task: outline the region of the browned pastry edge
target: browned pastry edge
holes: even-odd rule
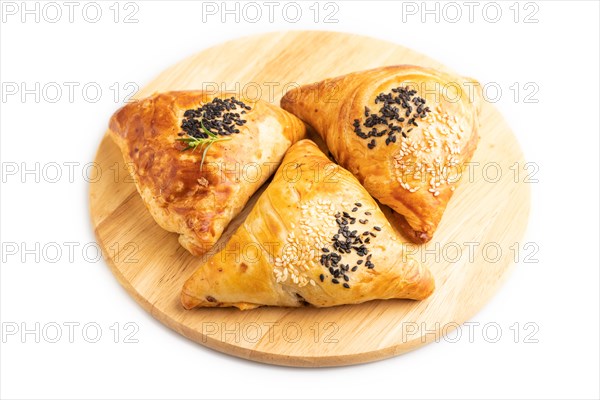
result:
[[[147,208],[157,223],[167,231],[179,233],[179,243],[194,255],[202,255],[212,247],[232,219],[239,214],[250,197],[267,179],[279,164],[285,152],[290,145],[306,135],[306,127],[300,120],[280,108],[264,102],[239,98],[253,109],[243,116],[247,121],[238,134],[231,135],[231,140],[213,144],[207,153],[203,170],[199,169],[203,152],[182,151],[186,145],[177,141],[184,110],[195,109],[216,97],[224,98],[231,97],[231,93],[214,94],[200,91],[180,91],[160,93],[128,104],[112,115],[109,126],[109,134],[119,146],[128,169]],[[262,167],[257,180],[240,179],[240,168],[253,162]],[[274,165],[264,166],[266,162]]]
[[[281,99],[281,106],[299,117],[314,128],[322,137],[338,162],[355,174],[371,194],[384,204],[389,206],[405,218],[397,218],[398,227],[417,243],[424,243],[432,239],[434,232],[453,193],[447,187],[436,197],[408,192],[401,188],[395,189],[388,193],[380,189],[385,186],[385,174],[373,167],[379,162],[387,164],[388,155],[376,154],[380,151],[381,143],[375,152],[367,152],[365,143],[352,132],[351,121],[362,116],[365,99],[374,97],[381,89],[396,81],[424,81],[429,79],[435,82],[460,82],[468,79],[447,74],[431,69],[407,65],[398,65],[357,72],[307,85],[290,91]],[[470,160],[476,148],[479,138],[478,130],[479,126],[478,117],[481,98],[480,87],[476,86],[475,97],[464,105],[465,118],[472,118],[469,140],[463,144],[460,159],[461,166]]]
[[[197,268],[182,288],[181,301],[184,308],[203,307],[233,307],[248,309],[263,305],[276,306],[299,307],[309,304],[319,308],[346,304],[354,304],[377,299],[409,299],[420,300],[426,298],[433,292],[435,283],[429,269],[408,254],[399,237],[376,202],[365,190],[354,176],[332,161],[310,140],[301,140],[290,148],[271,183],[259,198],[242,225],[238,228],[223,249]],[[334,284],[332,275],[320,262],[322,246],[332,246],[332,237],[339,232],[333,214],[346,210],[369,220],[364,222],[356,221],[352,229],[369,230],[378,233],[369,238],[368,257],[375,265],[372,269],[366,264],[356,262],[360,256],[355,253],[345,254],[341,262],[357,266],[356,271],[348,272],[349,280]],[[259,248],[258,255],[251,258],[236,255],[251,244]],[[327,171],[335,168],[335,175],[315,174],[315,171]],[[290,167],[293,172],[294,179],[288,179]],[[314,233],[318,225],[323,234]],[[281,271],[290,267],[289,275]]]

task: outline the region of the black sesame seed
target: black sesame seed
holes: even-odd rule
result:
[[[381,231],[381,228],[378,226],[374,226],[373,229],[377,231]]]
[[[371,212],[367,212],[369,211],[365,212],[365,215],[369,216],[372,215]]]
[[[332,278],[332,283],[337,284],[340,282],[338,280],[334,278],[333,280]]]
[[[358,260],[355,266],[351,268],[349,263],[341,263],[345,254],[351,254],[354,249],[357,256],[362,257],[367,256],[369,251],[365,244],[370,244],[370,238],[375,236],[371,231],[364,231],[360,236],[357,230],[350,230],[349,226],[353,224],[358,220],[347,211],[340,211],[335,214],[335,220],[338,227],[338,232],[332,236],[331,245],[335,251],[323,246],[320,262],[327,270],[332,277],[332,282],[337,281],[342,277],[346,282],[350,279],[347,273],[356,271],[359,265],[363,264],[363,260]],[[362,207],[362,203],[355,203],[355,207],[351,208],[351,212],[356,212],[358,207]],[[359,222],[363,224],[367,222],[367,219],[360,219]]]
[[[348,288],[350,288],[349,284],[347,283],[345,283],[344,282],[343,287]]]
[[[430,111],[429,107],[425,106],[426,100],[415,95],[417,91],[404,87],[392,88],[390,93],[380,93],[374,100],[375,104],[382,104],[378,112],[374,113],[367,107],[365,106],[363,127],[371,129],[366,132],[362,130],[360,122],[357,118],[353,122],[354,131],[356,135],[363,139],[368,139],[374,137],[381,137],[387,133],[389,136],[386,140],[386,146],[396,142],[396,136],[391,134],[392,131],[400,131],[401,127],[396,123],[402,123],[408,118],[407,125],[418,126],[416,118],[425,118]],[[367,145],[368,149],[373,149],[377,145],[372,139]],[[385,126],[390,130],[384,129],[380,130],[378,126]],[[403,137],[407,137],[406,133],[402,132]]]
[[[211,102],[203,104],[200,108],[186,110],[181,125],[184,134],[198,138],[209,138],[205,130],[218,135],[228,135],[234,133],[240,133],[239,129],[234,129],[234,126],[243,126],[248,121],[239,118],[239,114],[233,111],[239,106],[247,110],[252,108],[233,98],[227,99],[214,98]]]
[[[324,274],[320,274],[319,278],[322,283],[324,280]]]

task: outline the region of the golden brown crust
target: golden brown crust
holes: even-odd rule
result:
[[[399,225],[414,241],[421,243],[430,240],[439,223],[467,162],[471,159],[478,142],[479,89],[477,82],[430,69],[405,65],[385,67],[351,74],[300,87],[287,93],[281,100],[281,106],[307,122],[322,136],[335,159],[357,177],[371,195],[403,216]],[[406,138],[399,136],[397,143],[385,144],[385,137],[377,139],[377,145],[372,149],[367,148],[369,141],[359,137],[354,133],[353,122],[357,119],[362,123],[365,119],[365,106],[377,111],[381,105],[374,102],[378,94],[386,93],[399,86],[409,86],[417,90],[417,95],[425,99],[431,111],[426,118],[417,120],[418,124]]]
[[[202,255],[217,241],[228,224],[241,210],[252,195],[276,169],[289,146],[305,136],[305,126],[300,120],[280,108],[261,101],[256,102],[246,99],[240,99],[252,108],[244,117],[248,122],[239,128],[241,133],[231,135],[231,140],[213,144],[207,153],[202,171],[200,167],[202,152],[181,151],[186,146],[177,140],[184,112],[189,109],[195,109],[212,100],[215,96],[199,91],[161,93],[129,104],[117,111],[110,120],[109,133],[119,146],[138,190],[150,212],[158,224],[166,230],[179,233],[181,245],[195,255]],[[232,97],[225,93],[217,97]]]
[[[225,247],[197,269],[184,285],[181,300],[184,308],[234,306],[244,310],[264,305],[297,307],[308,304],[320,307],[360,303],[375,299],[390,299],[394,298],[423,299],[429,296],[434,288],[434,281],[428,269],[406,254],[403,244],[375,202],[353,175],[328,159],[312,141],[302,140],[291,147],[269,186],[260,197],[244,222],[233,235]],[[357,265],[357,260],[362,257],[363,261],[355,272],[348,272],[349,280],[333,284],[331,272],[320,263],[324,247],[330,246],[332,238],[339,230],[335,214],[346,210],[357,216],[357,220],[349,226],[353,229],[373,232],[368,248],[370,259],[376,267],[370,269],[365,265],[364,257],[353,252],[343,255],[342,263]]]

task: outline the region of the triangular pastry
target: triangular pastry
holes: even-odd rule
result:
[[[169,231],[179,233],[179,243],[194,255],[200,255],[209,250],[220,237],[228,224],[243,208],[249,199],[277,168],[287,149],[294,143],[305,136],[305,126],[299,119],[280,108],[264,102],[238,98],[227,93],[217,96],[199,91],[184,91],[157,94],[145,99],[128,104],[116,112],[111,119],[109,133],[118,145],[138,190],[150,213],[159,225]]]
[[[246,219],[223,248],[200,266],[184,285],[182,293],[182,303],[185,308],[234,306],[245,310],[265,305],[297,307],[308,304],[318,307],[360,303],[376,299],[404,298],[409,299],[424,299],[433,292],[434,282],[429,270],[419,262],[408,255],[400,239],[372,198],[353,175],[328,159],[312,141],[302,140],[290,148],[272,181],[259,198]]]
[[[432,238],[460,178],[465,173],[464,166],[471,158],[478,143],[478,111],[480,87],[477,82],[430,69],[413,66],[391,66],[350,74],[294,89],[281,98],[281,106],[314,127],[324,140],[335,159],[357,177],[371,195],[403,216],[400,226],[414,242],[426,242]]]

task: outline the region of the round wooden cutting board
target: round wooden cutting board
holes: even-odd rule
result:
[[[127,291],[153,316],[177,332],[205,346],[243,358],[274,364],[297,366],[330,366],[363,363],[407,352],[451,332],[481,309],[495,292],[509,271],[527,223],[530,204],[530,190],[523,178],[527,171],[518,142],[498,111],[490,103],[484,102],[481,120],[481,139],[471,170],[458,188],[431,243],[410,249],[431,268],[436,280],[436,291],[429,299],[420,302],[405,300],[375,301],[359,305],[319,309],[307,307],[298,309],[266,307],[248,311],[233,309],[199,309],[187,311],[180,305],[180,291],[184,282],[204,260],[190,255],[178,243],[176,234],[164,231],[152,219],[129,177],[119,150],[106,135],[102,141],[95,160],[102,172],[101,176],[90,188],[91,215],[97,239],[114,274]],[[139,99],[158,91],[195,89],[240,91],[248,97],[257,97],[278,104],[280,98],[289,88],[356,71],[385,65],[412,64],[448,70],[437,62],[404,47],[371,38],[333,32],[283,32],[243,38],[205,50],[167,69],[136,95]],[[226,241],[254,203],[260,191],[251,200],[244,213],[230,225],[221,242]]]

